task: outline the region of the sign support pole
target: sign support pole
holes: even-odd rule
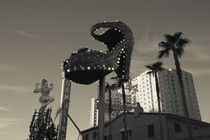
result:
[[[105,77],[101,77],[103,78],[100,78],[99,83],[99,111],[98,126],[98,136],[99,140],[104,140],[104,108],[105,92]]]

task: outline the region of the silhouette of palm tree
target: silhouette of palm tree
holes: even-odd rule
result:
[[[173,35],[165,34],[164,37],[165,37],[165,41],[163,41],[158,44],[160,49],[158,57],[160,59],[164,57],[169,57],[170,53],[171,50],[173,53],[174,60],[176,68],[176,71],[180,87],[180,88],[182,99],[184,111],[184,114],[188,128],[188,138],[189,140],[193,140],[192,132],[192,128],[190,123],[189,112],[187,106],[186,97],[185,95],[183,82],[182,77],[182,73],[180,64],[179,59],[180,58],[183,56],[184,52],[184,48],[189,42],[190,44],[190,40],[186,38],[182,38],[182,32],[177,32]]]
[[[105,92],[108,92],[109,96],[109,103],[108,107],[109,115],[109,135],[108,140],[112,140],[112,134],[111,123],[112,117],[111,119],[112,109],[112,95],[111,97],[112,90],[117,88],[119,86],[116,84],[115,83],[110,85],[109,83],[106,83],[105,90]]]
[[[154,63],[150,65],[146,65],[144,66],[150,70],[148,73],[148,74],[152,74],[155,78],[156,88],[157,97],[158,105],[158,113],[159,117],[160,129],[160,139],[163,140],[163,130],[162,125],[161,114],[162,116],[160,105],[160,99],[159,88],[158,75],[157,77],[158,73],[159,72],[163,70],[162,66],[162,62],[158,62]]]

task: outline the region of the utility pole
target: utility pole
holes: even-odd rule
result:
[[[58,140],[66,140],[66,132],[68,120],[68,113],[70,100],[70,96],[71,84],[70,80],[64,79],[62,81],[62,89],[61,94],[60,109],[61,109],[59,121],[58,132],[58,137],[57,135]]]
[[[98,126],[98,132],[99,130],[98,135],[99,133],[98,137],[98,140],[103,140],[104,138],[104,106],[105,94],[104,96],[105,92],[105,77],[101,77],[103,78],[100,78],[99,83],[99,111]]]

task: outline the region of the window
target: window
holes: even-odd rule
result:
[[[174,127],[175,132],[178,132],[176,133],[181,132],[181,125],[177,123],[176,124],[175,122]]]
[[[85,136],[85,140],[89,140],[89,134],[86,134]]]
[[[121,136],[121,140],[125,140],[124,136],[125,137],[124,135],[126,134],[124,132],[120,132]]]
[[[128,130],[128,136],[131,137],[132,137],[132,130]]]
[[[97,132],[95,130],[93,133],[93,139],[96,139],[97,137]]]
[[[123,131],[119,133],[121,134],[121,140],[125,140],[125,132]],[[132,130],[128,130],[127,132],[127,136],[130,137],[132,137]],[[111,139],[110,138],[110,140],[111,140]]]
[[[147,126],[148,132],[148,137],[154,137],[155,135],[154,124],[149,125]]]

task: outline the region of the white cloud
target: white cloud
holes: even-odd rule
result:
[[[11,109],[7,108],[0,106],[0,111],[9,111]]]
[[[185,57],[185,54],[189,59],[187,60],[191,61],[189,60],[193,61],[195,60],[198,61],[210,61],[209,53],[210,49],[206,44],[200,43],[202,44],[193,43],[191,44],[185,48],[185,53],[183,57]]]
[[[133,49],[133,54],[131,62],[131,77],[134,76],[135,76],[146,70],[147,70],[144,66],[144,65],[151,64],[157,61],[157,57],[159,49],[158,48],[158,44],[160,41],[161,40],[156,37],[152,38],[150,35],[148,30],[146,30],[141,38],[135,42],[134,51]]]
[[[11,127],[13,126],[22,123],[20,122],[24,120],[17,118],[16,118],[0,118],[0,129]]]
[[[148,32],[145,32],[141,38],[141,39],[136,41],[135,43],[134,50],[137,50],[139,54],[140,53],[146,53],[157,52],[158,48],[158,43],[161,41],[157,38],[151,38]]]
[[[0,85],[0,89],[1,93],[5,92],[16,93],[26,93],[30,91],[30,88],[22,86],[18,86],[4,85]]]
[[[210,49],[203,38],[192,38],[192,43],[191,43],[185,48],[185,52],[183,56],[180,60],[180,61],[182,68],[195,75],[201,76],[202,75],[210,75],[210,57],[209,55]],[[149,34],[148,30],[146,30],[142,37],[138,40],[136,41],[133,53],[132,64],[131,66],[133,70],[130,71],[133,73],[138,73],[145,70],[144,65],[147,64],[153,63],[158,60],[157,57],[159,51],[158,44],[160,41],[164,40],[164,36],[161,36],[153,37]],[[160,60],[163,61],[163,67],[168,68],[174,68],[174,62],[172,53],[171,53],[169,58],[164,59]]]
[[[15,32],[21,35],[31,38],[35,37],[37,36],[30,33],[26,32],[22,30],[16,30]]]

